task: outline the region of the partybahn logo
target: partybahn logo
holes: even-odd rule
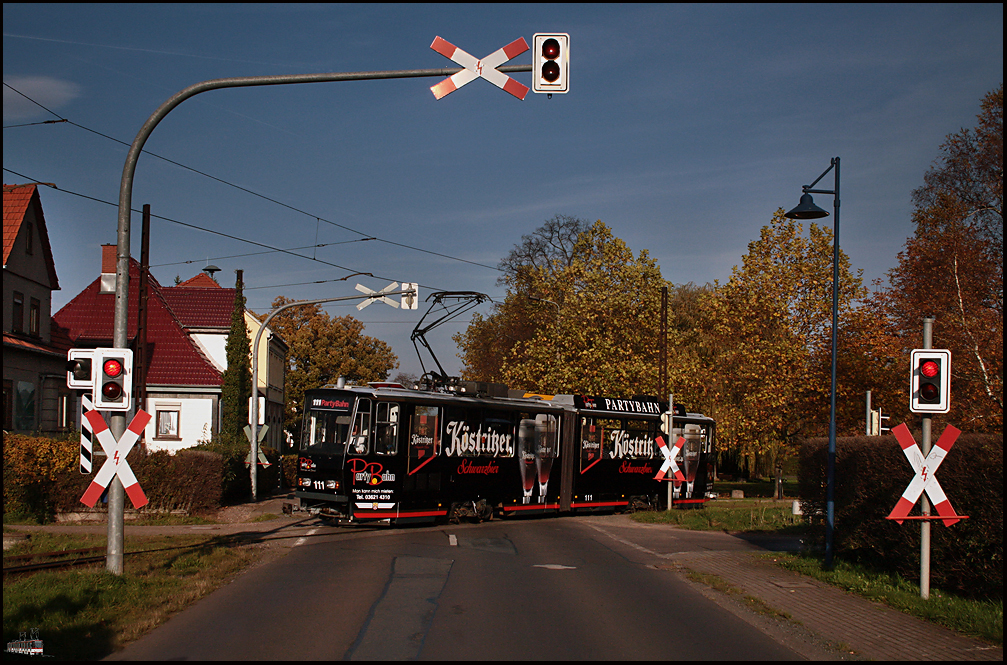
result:
[[[654,401],[638,399],[612,399],[604,397],[580,396],[575,396],[575,403],[578,407],[590,410],[629,413],[650,414],[657,415],[663,412],[661,405],[658,401]]]
[[[348,460],[350,470],[353,475],[353,480],[354,484],[361,483],[371,486],[379,485],[384,482],[391,482],[396,479],[396,475],[389,471],[385,471],[380,463],[368,461],[358,458]]]
[[[314,398],[312,401],[312,407],[324,409],[347,410],[350,408],[350,402],[346,400],[336,399],[332,399]]]

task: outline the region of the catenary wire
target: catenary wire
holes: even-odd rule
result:
[[[236,184],[230,182],[144,149],[144,153],[179,167],[260,198],[293,211],[359,235],[364,236],[369,235],[355,229],[318,216]],[[130,148],[130,144],[118,139],[65,118],[44,106],[5,82],[4,86],[20,95],[56,117],[62,121],[74,126]],[[503,272],[499,267],[491,266],[413,246],[395,242],[381,238],[373,238],[380,242],[465,263],[498,271]]]

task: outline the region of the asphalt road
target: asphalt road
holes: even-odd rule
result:
[[[249,571],[110,658],[134,660],[415,660],[626,660],[637,659],[688,660],[799,659],[803,656],[712,599],[665,565],[673,552],[748,549],[756,546],[720,533],[691,532],[636,524],[621,516],[496,521],[490,523],[362,532],[318,525],[288,539],[290,553]]]

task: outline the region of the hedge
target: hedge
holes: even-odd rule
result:
[[[79,500],[106,458],[96,455],[91,475],[79,473],[79,436],[65,439],[54,439],[38,436],[3,434],[3,478],[4,516],[13,515],[33,518],[41,522],[51,521],[57,513],[86,511],[87,507]],[[220,504],[224,458],[218,453],[184,449],[173,455],[163,451],[145,455],[135,446],[127,458],[149,502],[143,511],[156,513],[182,509],[188,513],[217,508]],[[94,507],[102,509],[101,502]]]
[[[931,522],[930,582],[934,587],[978,597],[1002,598],[1003,588],[1003,434],[961,434],[935,474],[957,514],[969,516],[948,528],[939,519]],[[836,556],[896,572],[910,580],[920,579],[920,520],[905,520],[901,525],[887,518],[915,474],[893,436],[838,437],[836,444],[833,545]],[[804,440],[800,454],[799,489],[805,515],[811,516],[820,544],[823,540],[826,487],[827,438]],[[931,442],[935,443],[941,432],[934,431]],[[922,440],[919,432],[912,433],[917,443]],[[920,515],[918,503],[910,515]]]

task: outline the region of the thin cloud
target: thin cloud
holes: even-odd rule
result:
[[[40,106],[56,111],[80,96],[80,87],[72,82],[45,76],[17,77],[7,78],[3,81],[23,95],[5,86],[3,90],[3,122],[9,122],[26,120],[49,116],[48,112]]]

